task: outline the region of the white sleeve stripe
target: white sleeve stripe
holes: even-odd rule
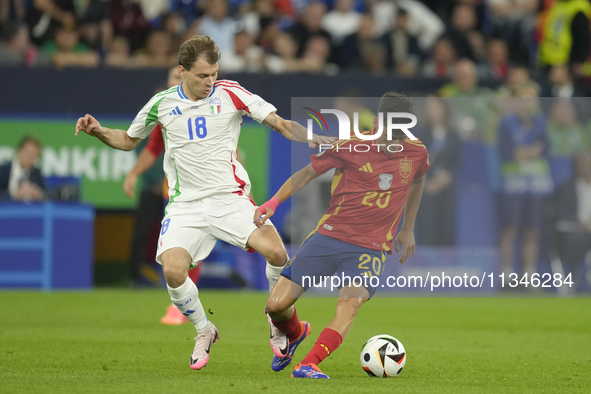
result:
[[[236,88],[241,90],[249,95],[252,95],[252,93],[251,93],[238,84],[237,83],[231,84],[233,83],[219,81],[215,83],[216,88],[218,86],[232,88]]]
[[[249,95],[252,95],[252,93],[251,93],[239,85],[234,85],[223,83],[222,83],[215,85],[218,86],[232,88],[240,89],[240,90]]]

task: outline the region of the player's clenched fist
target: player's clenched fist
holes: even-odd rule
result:
[[[265,224],[266,220],[273,216],[280,202],[278,198],[274,197],[268,201],[263,204],[255,210],[254,222],[257,227],[261,227]]]
[[[88,114],[83,117],[79,118],[76,124],[76,136],[82,131],[92,136],[96,136],[97,132],[100,130],[101,126],[99,122],[95,118]]]

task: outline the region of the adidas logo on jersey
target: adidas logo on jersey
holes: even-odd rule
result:
[[[373,173],[373,170],[370,163],[368,161],[368,163],[363,166],[364,167],[359,168],[359,171],[368,172]]]
[[[169,112],[169,116],[172,115],[182,115],[182,113],[179,108],[178,105],[177,108],[176,106],[170,114]]]

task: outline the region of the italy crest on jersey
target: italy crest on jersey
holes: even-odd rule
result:
[[[389,174],[380,174],[378,179],[379,185],[382,190],[388,190],[392,184],[393,178],[393,176]]]
[[[219,115],[221,112],[221,101],[219,98],[215,97],[209,101],[209,106],[211,114],[215,116]]]
[[[409,177],[412,171],[412,160],[406,159],[401,159],[399,165],[399,172],[402,177],[405,178]]]

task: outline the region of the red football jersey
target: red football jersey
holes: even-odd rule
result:
[[[376,147],[371,141],[351,140],[340,140],[333,149],[311,156],[312,166],[317,173],[322,174],[333,168],[336,169],[331,188],[332,195],[329,209],[319,222],[316,231],[324,235],[367,248],[392,253],[394,239],[412,179],[422,177],[430,166],[427,150],[419,140],[414,141],[407,139],[402,145],[403,151],[388,155],[383,152],[384,146]],[[367,147],[371,149],[367,152],[363,152]]]
[[[154,129],[150,135],[148,142],[145,148],[151,152],[154,156],[158,157],[165,149],[164,142],[161,130],[162,125],[157,125]]]

